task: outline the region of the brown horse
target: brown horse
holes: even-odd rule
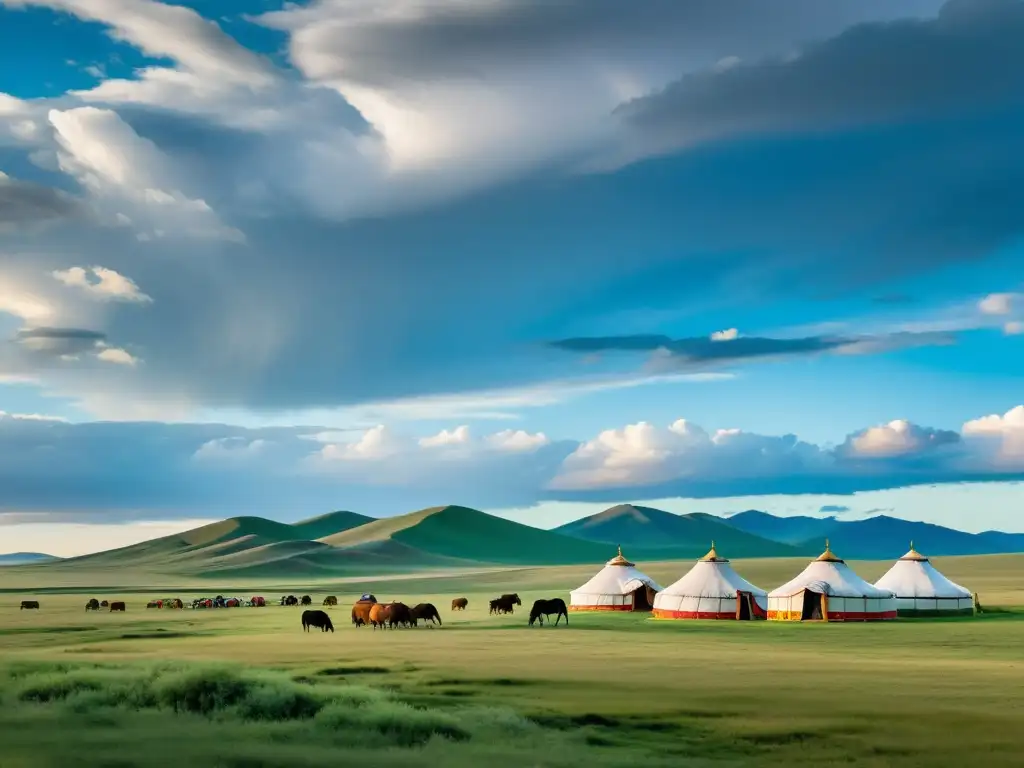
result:
[[[461,597],[452,600],[451,609],[452,611],[461,610],[465,610],[468,605],[468,599],[465,597]]]
[[[378,628],[385,629],[389,621],[390,605],[375,603],[371,605],[368,616],[370,624],[376,629]]]
[[[414,621],[422,621],[425,623],[429,622],[432,627],[435,623],[440,626],[442,623],[439,613],[434,605],[429,603],[422,603],[415,606],[411,609],[411,616]]]
[[[377,604],[375,600],[360,600],[353,605],[351,614],[352,618],[352,623],[357,627],[370,623],[370,612],[372,607]]]

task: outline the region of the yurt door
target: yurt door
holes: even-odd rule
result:
[[[737,591],[737,620],[752,620],[752,593],[744,591]]]

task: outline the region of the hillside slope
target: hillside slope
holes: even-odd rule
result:
[[[435,557],[455,558],[495,564],[554,564],[597,563],[605,561],[615,554],[608,545],[587,541],[535,528],[466,507],[451,505],[425,509],[397,517],[378,520],[355,529],[321,539],[332,546],[346,548],[364,546],[373,542],[394,541]]]
[[[314,540],[353,529],[372,522],[376,519],[356,512],[342,510],[329,513],[294,523],[290,526],[299,539]]]
[[[29,552],[18,552],[16,553],[0,554],[0,566],[9,565],[22,565],[55,561],[59,559],[49,554]]]
[[[791,545],[799,545],[809,540],[826,538],[839,523],[835,517],[817,518],[805,516],[779,517],[759,510],[748,510],[722,519],[728,524],[742,531],[767,539]]]
[[[798,548],[746,532],[728,524],[720,518],[700,513],[680,515],[649,507],[630,504],[621,504],[554,529],[557,533],[585,540],[629,547],[630,553],[655,551],[659,554],[672,553],[680,557],[700,556],[706,552],[712,541],[731,557],[753,557],[794,556],[803,552]]]

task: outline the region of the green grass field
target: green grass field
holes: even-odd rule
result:
[[[142,571],[41,568],[0,569],[0,766],[331,766],[364,760],[375,765],[516,766],[655,766],[800,765],[906,766],[1019,765],[1024,749],[1019,700],[1024,691],[1024,556],[936,559],[935,564],[951,578],[977,591],[989,612],[974,619],[904,621],[867,625],[652,621],[641,615],[573,614],[569,628],[527,628],[525,611],[532,599],[566,594],[593,573],[595,566],[548,568],[283,583],[164,583]],[[161,611],[143,607],[153,594],[186,597],[216,593],[278,597],[285,592],[338,595],[334,633],[302,633],[298,608]],[[350,626],[348,606],[365,589],[382,600],[431,601],[440,608],[445,626],[383,632]],[[734,561],[740,574],[769,590],[803,568],[803,560]],[[504,591],[520,591],[525,607],[513,616],[487,616],[486,600]],[[690,563],[639,564],[666,586],[683,574]],[[83,604],[90,597],[126,600],[126,614],[86,613]],[[888,563],[850,563],[867,579],[879,577]],[[36,597],[42,606],[39,612],[17,610],[21,599]],[[451,598],[466,595],[471,609],[452,614]]]

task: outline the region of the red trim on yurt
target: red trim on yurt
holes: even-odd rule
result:
[[[751,599],[752,615],[760,619],[768,619],[768,612],[762,606],[758,604],[756,599]]]
[[[897,618],[897,610],[877,612],[833,612],[829,611],[827,614],[827,621],[847,621],[845,622],[888,620]],[[794,612],[786,611],[768,611],[768,618],[771,619],[781,616],[785,617]],[[797,618],[789,620],[797,621],[801,620]]]
[[[624,605],[596,605],[592,606],[584,605],[569,605],[569,611],[632,611],[634,607],[630,604]]]
[[[687,611],[678,611],[654,608],[652,617],[660,619],[690,619],[713,620],[736,620],[736,611],[723,612]]]

